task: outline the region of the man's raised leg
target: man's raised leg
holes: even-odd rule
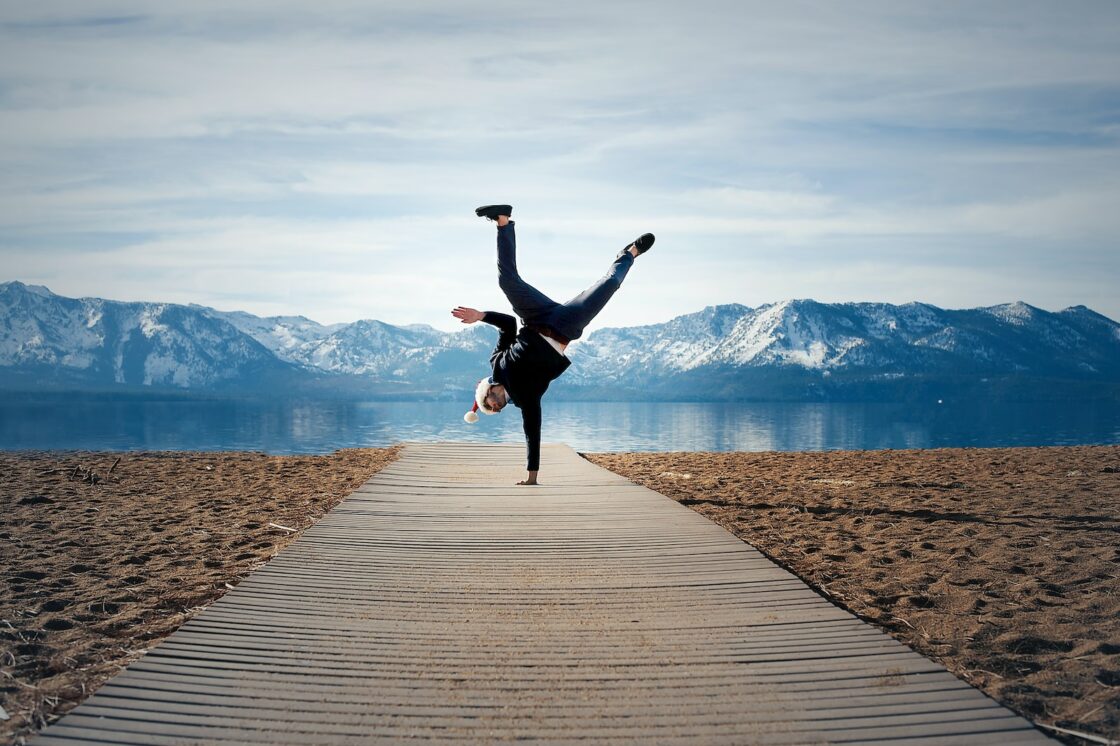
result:
[[[499,286],[511,304],[516,314],[526,323],[541,323],[559,304],[523,280],[518,271],[516,261],[516,241],[514,223],[505,215],[497,217],[498,231],[497,239]]]
[[[604,276],[582,293],[554,310],[548,322],[555,329],[570,340],[578,339],[586,327],[602,309],[619,288],[638,255],[647,251],[654,241],[652,234],[645,234],[619,253]]]

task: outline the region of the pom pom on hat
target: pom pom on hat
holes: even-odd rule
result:
[[[479,415],[477,414],[478,406],[477,402],[472,403],[472,409],[464,414],[464,420],[469,424],[473,424],[479,421]]]

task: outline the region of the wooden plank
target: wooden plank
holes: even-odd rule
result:
[[[588,463],[564,445],[543,448],[544,486],[520,488],[522,446],[458,444],[407,444],[401,458],[368,481],[287,549],[37,737],[34,744],[364,743],[407,741],[484,743],[517,739],[551,743],[769,743],[1035,744],[1052,740],[934,663],[834,606],[752,548],[688,508]]]

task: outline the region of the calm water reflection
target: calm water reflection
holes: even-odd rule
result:
[[[1120,444],[1120,405],[945,405],[923,408],[886,404],[698,403],[629,403],[547,402],[545,410],[545,440],[564,442],[581,451],[682,450],[802,450],[920,448],[959,446]],[[275,453],[320,453],[346,447],[384,445],[407,440],[477,440],[522,442],[520,418],[515,408],[471,426],[461,420],[466,407],[460,402],[380,402],[166,399],[60,396],[17,397],[6,393],[0,403],[0,449],[227,450],[259,450]]]

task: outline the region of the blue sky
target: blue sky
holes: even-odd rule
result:
[[[492,227],[472,216],[475,205],[501,201],[515,204],[523,276],[560,301],[600,276],[617,250],[644,230],[659,236],[596,325],[650,324],[718,302],[756,305],[781,300],[928,302],[953,309],[1021,300],[1052,310],[1080,303],[1120,320],[1120,4],[1112,2],[710,2],[524,3],[263,1],[174,4],[77,0],[3,5],[0,18],[0,277],[46,285],[59,294],[194,303],[266,314],[302,314],[326,323],[368,318],[457,328],[450,307],[504,308],[495,280]]]

